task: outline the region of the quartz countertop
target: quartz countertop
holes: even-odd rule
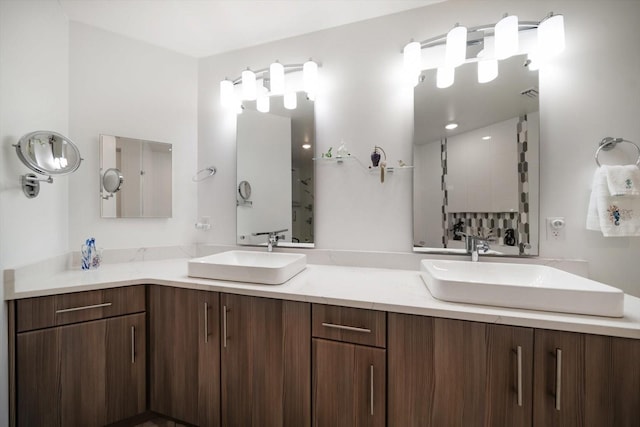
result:
[[[188,258],[166,260],[106,264],[95,270],[67,270],[51,274],[37,274],[5,280],[4,298],[8,300],[142,284],[162,285],[315,303],[336,305],[393,312],[508,325],[615,336],[640,339],[640,298],[625,295],[624,306],[624,318],[612,318],[455,303],[437,300],[432,296],[423,281],[420,271],[308,264],[306,269],[282,285],[265,285],[195,278],[187,276]]]

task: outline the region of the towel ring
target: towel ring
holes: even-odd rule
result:
[[[615,147],[619,143],[626,142],[635,146],[638,152],[638,157],[635,163],[636,166],[640,165],[640,146],[634,142],[621,138],[604,137],[599,144],[599,148],[596,150],[595,157],[596,164],[600,167],[601,165],[598,158],[599,153],[603,150],[607,151]]]
[[[217,169],[213,166],[209,166],[211,167],[204,168],[200,170],[192,177],[192,181],[195,182],[200,182],[205,180],[214,175],[217,171]]]

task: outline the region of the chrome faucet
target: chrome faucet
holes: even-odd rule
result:
[[[467,254],[471,255],[471,262],[477,262],[479,258],[479,252],[481,251],[485,254],[490,248],[489,243],[490,237],[485,238],[485,237],[471,235],[461,232],[457,232],[456,234],[465,238],[465,246]]]
[[[279,234],[288,231],[288,229],[283,229],[281,230],[252,233],[253,236],[268,235],[267,248],[268,252],[272,252],[274,246],[277,246],[279,240],[284,239],[286,236]]]

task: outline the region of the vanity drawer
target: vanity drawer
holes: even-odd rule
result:
[[[313,304],[312,309],[312,337],[322,338],[339,341],[386,348],[386,313],[381,311],[334,306],[318,304]]]
[[[16,302],[17,332],[20,332],[92,320],[145,311],[145,285],[124,287],[32,298],[23,299]]]

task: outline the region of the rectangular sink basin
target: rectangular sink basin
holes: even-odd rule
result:
[[[188,261],[188,275],[192,277],[273,285],[282,284],[306,268],[306,255],[302,254],[244,251],[230,251],[190,260]]]
[[[624,317],[624,293],[619,289],[554,268],[540,265],[440,260],[421,260],[421,275],[430,292],[435,298],[446,301],[535,310],[614,317]]]

